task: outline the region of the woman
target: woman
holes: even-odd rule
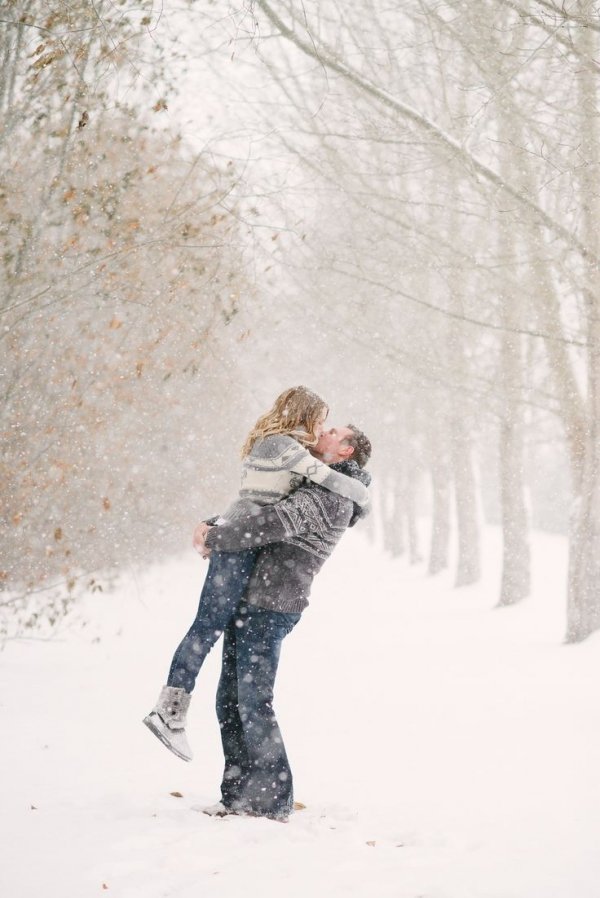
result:
[[[216,523],[234,521],[249,514],[260,514],[261,508],[285,498],[307,478],[353,501],[363,509],[368,503],[367,488],[359,481],[333,470],[312,456],[307,447],[316,445],[328,413],[328,406],[319,396],[302,385],[284,391],[276,400],[272,408],[256,422],[243,447],[242,485],[239,496]],[[245,592],[258,550],[250,548],[240,552],[212,553],[195,620],[173,656],[167,681],[154,708],[144,720],[145,725],[177,756],[188,762],[193,757],[185,732],[186,716],[197,675],[207,655],[226,627]]]

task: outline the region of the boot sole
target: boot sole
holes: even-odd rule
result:
[[[150,716],[146,716],[142,721],[148,728],[159,740],[163,745],[167,748],[177,757],[184,761],[188,762],[192,760],[192,758],[181,753],[174,747],[164,735],[158,727],[156,727]]]

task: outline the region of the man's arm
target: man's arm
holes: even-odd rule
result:
[[[260,514],[247,516],[229,523],[213,527],[208,532],[204,541],[206,548],[234,552],[280,542],[311,531],[320,530],[330,525],[325,499],[317,490],[301,488],[290,496],[273,506],[266,506]],[[333,500],[329,497],[327,505]],[[333,501],[337,502],[334,496]]]

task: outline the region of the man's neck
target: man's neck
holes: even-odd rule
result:
[[[341,455],[332,455],[328,453],[317,453],[312,450],[311,454],[320,461],[327,465],[337,464],[345,459]]]

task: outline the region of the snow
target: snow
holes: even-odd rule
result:
[[[597,898],[600,867],[598,846],[600,725],[597,685],[600,679],[600,637],[576,646],[563,645],[566,548],[563,537],[534,534],[534,597],[516,608],[495,609],[500,548],[497,529],[485,532],[485,580],[477,586],[455,591],[449,573],[430,578],[401,559],[393,561],[358,532],[349,532],[316,581],[310,607],[283,647],[276,706],[295,775],[296,799],[306,804],[286,825],[260,819],[208,817],[191,809],[217,801],[221,767],[219,735],[213,708],[220,651],[213,652],[200,676],[192,704],[189,734],[196,760],[187,765],[170,754],[140,723],[162,686],[172,651],[193,615],[205,564],[191,552],[164,565],[124,575],[115,594],[92,596],[54,640],[10,642],[1,657],[3,688],[0,696],[2,792],[0,894],[17,898],[84,898],[105,893],[124,898],[222,898],[323,895],[363,898]]]

